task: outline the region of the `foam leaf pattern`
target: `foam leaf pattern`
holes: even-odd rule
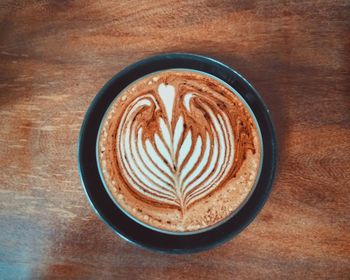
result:
[[[227,113],[200,96],[189,91],[180,97],[177,93],[174,86],[161,84],[156,92],[143,95],[130,103],[126,113],[122,118],[118,134],[120,139],[117,143],[117,148],[120,152],[120,160],[123,167],[123,174],[130,186],[146,200],[178,208],[183,212],[191,205],[214,191],[229,172],[234,162],[234,139],[232,127]],[[173,106],[181,106],[182,110],[176,110],[176,114]],[[199,116],[198,123],[194,125],[197,120],[193,118],[193,115]],[[146,120],[146,116],[151,116]]]

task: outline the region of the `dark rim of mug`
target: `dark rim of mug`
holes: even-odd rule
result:
[[[277,158],[277,144],[273,125],[269,111],[259,94],[247,80],[234,70],[226,65],[214,59],[199,55],[184,53],[173,53],[153,56],[139,61],[127,67],[108,81],[95,97],[87,111],[81,127],[78,143],[78,168],[82,186],[90,204],[98,216],[120,236],[130,242],[141,247],[157,251],[171,253],[190,253],[205,250],[221,244],[234,237],[252,222],[265,203],[271,190],[275,174]],[[100,124],[109,105],[122,90],[135,80],[151,73],[172,68],[182,68],[204,72],[212,75],[222,80],[232,87],[242,96],[253,112],[259,125],[262,137],[264,156],[260,176],[254,191],[246,202],[237,213],[224,223],[207,231],[186,235],[176,235],[155,231],[138,223],[126,215],[112,200],[104,187],[98,170],[95,150]]]

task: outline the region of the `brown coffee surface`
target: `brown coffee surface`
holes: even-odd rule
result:
[[[120,93],[110,106],[101,125],[98,147],[98,159],[104,183],[109,192],[121,209],[129,215],[146,225],[163,230],[175,232],[195,231],[211,227],[233,214],[247,199],[254,188],[260,168],[261,154],[260,134],[253,116],[239,97],[223,83],[208,75],[190,70],[170,70],[152,74],[137,80]]]

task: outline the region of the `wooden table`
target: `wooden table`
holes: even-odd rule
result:
[[[136,1],[14,1],[2,0],[0,6],[0,279],[216,279],[350,279],[350,226],[349,222],[350,142],[350,108],[349,1],[169,1],[165,0],[144,2]],[[257,219],[235,239],[216,249],[192,255],[166,255],[150,252],[133,246],[117,237],[92,211],[80,185],[77,167],[77,142],[80,126],[85,112],[96,93],[109,78],[129,64],[147,56],[164,52],[190,52],[212,56],[230,65],[251,81],[266,101],[274,117],[279,141],[279,170],[270,199]]]

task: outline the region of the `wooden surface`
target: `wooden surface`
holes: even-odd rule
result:
[[[0,279],[255,279],[350,279],[350,265],[349,184],[350,178],[350,108],[349,1],[169,1],[165,0],[144,2],[134,1],[13,1],[1,0],[0,6]],[[253,223],[235,239],[213,250],[193,255],[164,255],[139,249],[118,238],[92,211],[82,190],[77,171],[77,139],[83,116],[95,94],[111,76],[129,64],[149,55],[175,51],[190,52],[212,56],[230,65],[251,81],[266,101],[274,117],[278,136],[280,157],[278,174],[271,197],[261,213]]]

